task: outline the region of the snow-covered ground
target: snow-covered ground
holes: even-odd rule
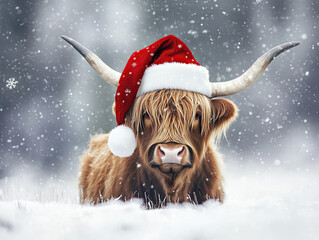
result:
[[[228,163],[225,176],[227,198],[224,205],[211,201],[201,206],[196,206],[189,204],[170,205],[166,209],[146,210],[142,206],[139,200],[123,203],[115,200],[106,204],[98,206],[82,206],[77,203],[76,181],[58,181],[54,180],[44,183],[35,180],[30,177],[21,176],[17,178],[9,178],[0,181],[0,239],[125,239],[243,239],[319,239],[319,177],[317,168],[288,170],[281,165],[265,166],[240,165],[232,163]]]

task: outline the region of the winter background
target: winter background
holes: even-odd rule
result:
[[[31,1],[0,1],[0,239],[84,239],[97,237],[112,239],[319,239],[319,170],[318,165],[319,122],[318,109],[319,47],[319,2],[315,0],[232,0],[228,1],[216,0],[187,1],[183,0],[147,0]],[[212,81],[224,81],[236,77],[249,67],[260,55],[274,46],[289,41],[300,41],[301,45],[277,57],[257,82],[244,91],[229,97],[240,109],[239,117],[229,130],[227,136],[221,143],[220,149],[224,156],[226,200],[223,205],[210,201],[201,206],[188,204],[172,205],[164,209],[147,211],[138,200],[124,203],[115,200],[100,206],[81,206],[78,202],[77,181],[79,162],[78,158],[87,147],[91,135],[111,130],[116,124],[111,108],[116,90],[104,82],[75,50],[61,39],[60,35],[70,36],[96,53],[115,70],[122,71],[131,53],[148,45],[168,34],[173,34],[185,42],[193,53],[197,61],[209,69]]]

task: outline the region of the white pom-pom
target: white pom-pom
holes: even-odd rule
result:
[[[109,148],[114,155],[116,155],[120,157],[127,157],[131,156],[134,152],[136,145],[135,135],[132,129],[126,126],[122,125],[115,127],[111,132],[110,132],[108,140],[108,144]]]

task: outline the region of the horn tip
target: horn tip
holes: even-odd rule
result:
[[[64,35],[59,36],[64,40],[70,43],[70,41],[71,41],[73,40],[69,37]]]
[[[71,45],[85,58],[87,58],[88,55],[92,52],[85,47],[73,39],[64,35],[61,35],[61,38],[67,42]]]
[[[294,47],[299,45],[301,43],[298,41],[290,41],[292,42],[287,42],[283,44],[282,44],[278,46],[284,49],[287,50]]]
[[[287,43],[286,43],[282,45],[283,52],[284,51],[285,51],[292,48],[297,46],[301,44],[300,43],[299,41],[292,41]]]
[[[300,42],[298,41],[293,41],[289,43],[294,47],[295,46],[301,45],[300,44]]]

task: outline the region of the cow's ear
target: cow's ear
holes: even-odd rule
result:
[[[218,130],[219,132],[223,132],[227,130],[230,124],[234,121],[237,116],[238,111],[236,106],[232,101],[224,99],[211,99],[211,107],[212,113],[211,111],[212,117],[211,122],[213,130]]]

